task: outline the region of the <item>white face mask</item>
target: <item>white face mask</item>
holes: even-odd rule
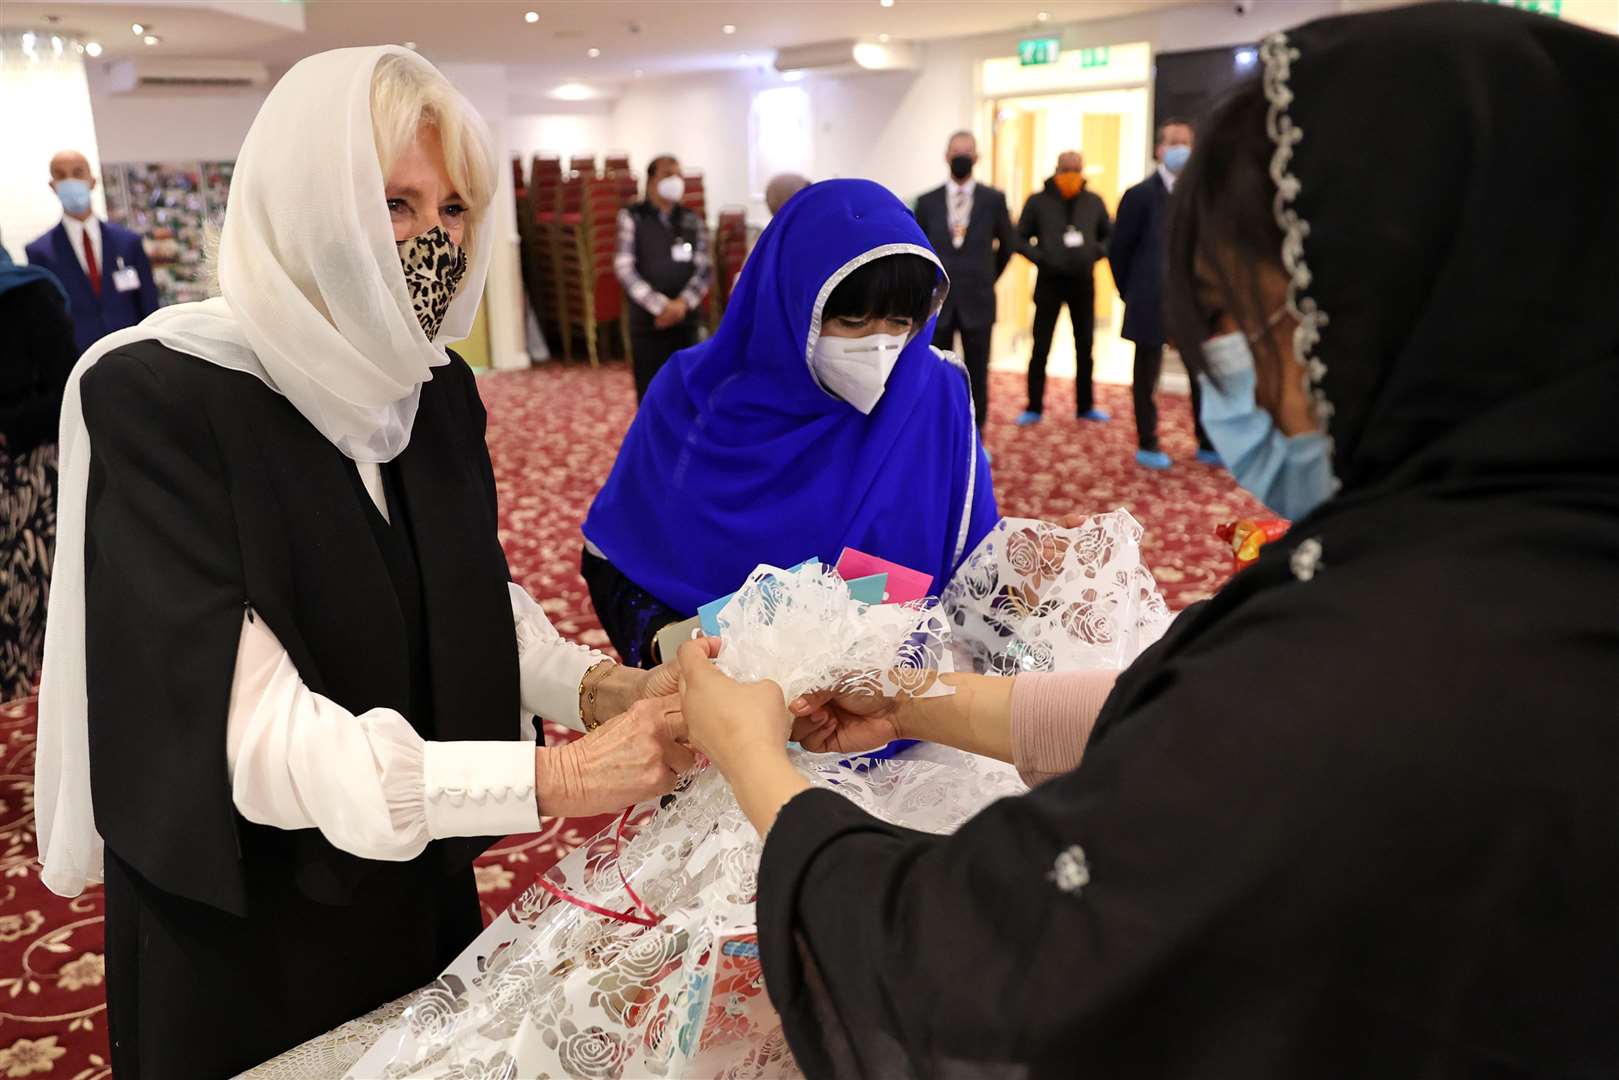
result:
[[[870,414],[882,398],[887,382],[910,336],[878,333],[856,338],[848,338],[823,335],[818,339],[811,361],[812,372],[822,386],[864,414]]]
[[[665,200],[672,203],[679,203],[685,192],[685,185],[682,177],[678,174],[665,177],[656,184],[656,193]]]

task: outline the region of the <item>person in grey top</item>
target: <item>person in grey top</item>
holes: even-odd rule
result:
[[[679,161],[671,155],[659,155],[648,166],[645,200],[620,211],[614,270],[631,303],[629,307],[629,334],[637,401],[641,401],[653,377],[673,353],[696,344],[701,304],[713,282],[713,269],[708,227],[700,215],[680,204],[685,191]]]

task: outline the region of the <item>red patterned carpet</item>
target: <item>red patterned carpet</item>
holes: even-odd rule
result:
[[[1022,404],[1021,376],[995,373],[988,440],[1002,513],[1046,518],[1126,507],[1146,526],[1146,554],[1173,609],[1210,594],[1226,576],[1229,558],[1210,534],[1214,523],[1256,513],[1259,507],[1234,487],[1225,473],[1194,463],[1187,399],[1165,396],[1162,402],[1164,448],[1178,463],[1165,475],[1136,467],[1129,395],[1123,387],[1099,386],[1099,402],[1115,414],[1111,424],[1091,425],[1053,417],[1030,429],[1017,429],[1010,421]],[[38,880],[33,829],[34,703],[25,701],[0,706],[0,1001],[0,1077],[87,1080],[108,1075],[104,999],[102,900],[99,887],[70,902],[50,894]],[[590,500],[605,478],[633,410],[632,381],[620,363],[597,371],[551,364],[526,373],[493,375],[479,382],[490,411],[489,441],[499,482],[503,541],[515,578],[542,602],[561,633],[597,647],[607,647],[578,572],[579,526]],[[480,860],[476,873],[487,917],[514,900],[539,872],[598,829],[600,820],[550,820],[539,835],[509,837]],[[1051,386],[1051,400],[1067,399],[1067,389]]]

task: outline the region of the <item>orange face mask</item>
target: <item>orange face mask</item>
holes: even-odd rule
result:
[[[1083,182],[1082,174],[1075,172],[1058,172],[1054,177],[1058,190],[1064,199],[1070,199],[1076,196],[1081,189]]]

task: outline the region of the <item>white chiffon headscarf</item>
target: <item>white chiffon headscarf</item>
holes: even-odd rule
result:
[[[379,61],[393,54],[440,77],[429,62],[403,47],[383,46],[334,50],[306,58],[290,69],[269,94],[243,142],[233,178],[218,255],[221,297],[160,309],[137,326],[103,337],[81,357],[67,382],[60,425],[57,547],[49,604],[38,721],[35,814],[43,884],[60,895],[75,896],[103,877],[103,844],[92,813],[88,743],[84,557],[87,491],[91,451],[80,400],[80,379],[101,356],[135,342],[152,340],[223,367],[251,374],[282,395],[337,448],[356,462],[390,462],[409,444],[422,384],[447,360],[446,345],[470,334],[492,255],[485,206],[471,206],[473,230],[466,273],[435,338],[428,340],[413,310],[390,221],[371,115],[372,80]],[[481,132],[491,177],[496,164],[482,120],[464,99],[461,120]]]

